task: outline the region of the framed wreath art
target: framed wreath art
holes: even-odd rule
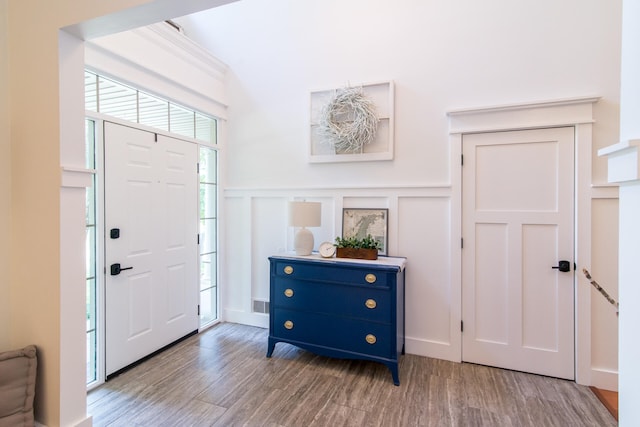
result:
[[[344,88],[336,91],[336,93],[324,107],[320,115],[319,132],[332,143],[337,153],[362,153],[363,147],[373,142],[377,132],[378,119],[375,104],[364,92],[361,88]]]
[[[321,91],[311,92],[311,123],[310,146],[310,162],[332,162],[382,160],[391,160],[393,156],[393,82],[385,82]]]

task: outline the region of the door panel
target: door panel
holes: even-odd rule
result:
[[[160,199],[161,209],[165,212],[164,237],[161,243],[162,247],[164,275],[166,282],[164,300],[165,308],[162,312],[164,316],[164,327],[169,336],[179,337],[198,328],[197,308],[199,295],[197,271],[198,254],[197,247],[198,222],[197,201],[198,182],[197,171],[197,146],[176,139],[160,136],[158,141],[162,149],[161,169],[164,180],[164,190]]]
[[[147,272],[140,274],[133,274],[125,279],[127,282],[126,286],[129,290],[127,295],[125,295],[126,300],[124,306],[128,308],[128,316],[129,320],[128,331],[126,337],[129,340],[137,338],[141,338],[141,336],[152,332],[152,308],[151,304],[152,298],[152,276]],[[124,316],[121,318],[125,319],[128,317]],[[110,322],[109,326],[113,325]]]
[[[573,223],[574,207],[573,185],[574,163],[574,128],[547,129],[467,135],[463,137],[463,322],[463,360],[471,362],[570,379],[574,379],[574,273],[553,269],[561,258],[573,262],[574,246]]]
[[[508,230],[506,224],[476,224],[476,253],[477,261],[476,265],[474,310],[475,320],[475,338],[480,341],[504,344],[508,343],[508,281],[507,272],[503,264],[508,255],[507,238]]]
[[[197,239],[197,147],[192,144],[140,130],[105,122],[105,256],[107,271],[105,291],[106,307],[106,375],[110,374],[136,361],[197,329],[198,325]],[[118,262],[124,270],[118,275],[109,275],[109,266]],[[120,230],[119,238],[110,238],[110,231],[113,227]]]
[[[476,170],[482,172],[482,179],[476,182],[476,208],[477,212],[549,211],[553,212],[557,211],[558,181],[557,167],[559,159],[556,141],[537,141],[535,142],[499,143],[477,144],[475,148]],[[465,136],[465,142],[469,143],[469,139],[476,140],[481,135]],[[507,139],[509,134],[493,134]]]
[[[558,238],[558,225],[524,225],[522,231],[523,263],[522,288],[524,304],[522,313],[523,325],[522,345],[526,348],[553,351],[559,351],[558,342],[560,338],[556,326],[560,321],[557,293],[559,284],[557,279],[558,275],[567,273],[558,273],[550,268],[549,261],[559,259],[556,249],[559,245]],[[544,282],[545,286],[541,286]]]

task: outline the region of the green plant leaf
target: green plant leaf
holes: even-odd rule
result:
[[[336,237],[335,242],[335,246],[339,248],[371,249],[376,249],[381,250],[381,243],[369,234],[365,238],[359,239],[355,236],[346,238],[342,237]]]

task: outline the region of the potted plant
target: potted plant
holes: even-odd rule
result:
[[[336,257],[343,258],[351,258],[373,260],[377,259],[378,255],[378,251],[381,247],[380,242],[374,239],[370,234],[363,238],[359,238],[355,236],[346,238],[340,237],[336,237],[335,241],[336,251]]]

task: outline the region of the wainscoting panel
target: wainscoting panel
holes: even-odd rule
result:
[[[282,197],[253,197],[251,201],[251,246],[247,252],[252,255],[251,272],[251,298],[269,301],[269,264],[267,258],[275,252],[282,252],[287,246],[288,216],[287,199]]]
[[[220,276],[223,320],[261,327],[268,327],[268,314],[253,311],[253,300],[268,301],[268,256],[293,250],[294,229],[288,226],[287,201],[294,200],[320,201],[322,205],[322,226],[312,229],[317,245],[323,241],[332,241],[342,232],[342,208],[389,208],[388,242],[389,254],[407,257],[406,296],[406,353],[456,361],[461,357],[459,255],[461,250],[455,201],[448,186],[408,186],[381,188],[245,189],[226,190],[224,194],[224,217],[221,221],[220,239],[221,257]],[[591,272],[617,299],[617,224],[609,219],[617,217],[617,188],[594,188],[591,196],[593,218],[591,227],[592,241]],[[609,390],[617,390],[617,319],[614,311],[594,289],[591,293],[591,328],[588,380],[592,385]],[[579,286],[587,286],[583,280]]]
[[[252,324],[247,317],[251,310],[251,298],[243,298],[244,294],[251,290],[251,253],[246,249],[251,247],[252,235],[250,214],[251,210],[250,199],[239,196],[225,198],[223,208],[224,215],[221,216],[219,234],[220,262],[219,269],[220,307],[223,319],[232,322]]]
[[[618,302],[618,202],[616,190],[615,199],[602,194],[597,198],[592,198],[592,259],[590,271],[591,276]],[[593,287],[591,293],[591,343],[591,385],[607,390],[618,391],[618,319],[615,308]]]
[[[368,188],[277,189],[229,190],[224,193],[225,215],[220,232],[222,261],[220,266],[223,320],[263,327],[268,327],[268,314],[253,311],[254,301],[268,301],[269,275],[268,256],[293,250],[294,229],[288,226],[287,203],[292,200],[318,201],[322,203],[322,225],[311,229],[315,239],[315,251],[321,242],[334,240],[342,231],[342,208],[389,208],[388,237],[388,255],[406,257],[408,261],[406,281],[406,331],[407,337],[406,352],[451,360],[460,360],[459,310],[452,313],[451,307],[459,306],[459,301],[452,301],[451,260],[451,214],[450,187],[414,187]]]
[[[408,256],[406,284],[406,322],[407,352],[450,360],[460,360],[460,342],[459,313],[454,315],[454,308],[459,306],[460,301],[452,301],[451,254],[451,207],[450,198],[442,197],[400,197],[398,201],[398,229],[399,253]]]

